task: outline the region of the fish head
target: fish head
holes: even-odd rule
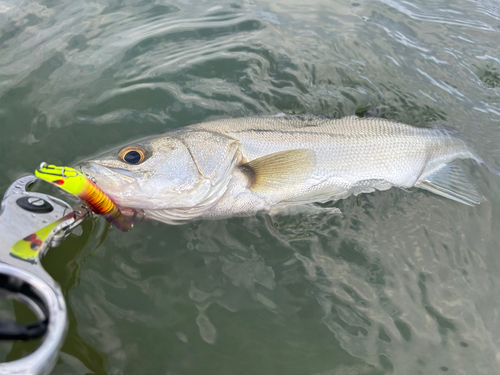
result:
[[[209,180],[201,174],[196,162],[185,143],[180,139],[166,135],[146,138],[104,153],[92,158],[85,160],[78,165],[83,173],[93,180],[116,204],[122,207],[151,210],[192,207],[206,199],[212,185]]]

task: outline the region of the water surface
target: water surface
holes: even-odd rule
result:
[[[262,216],[198,222],[178,227],[146,222],[127,234],[107,227],[101,219],[86,220],[82,236],[73,236],[47,256],[43,264],[63,288],[69,306],[70,328],[54,374],[113,374],[226,375],[440,374],[496,374],[500,365],[500,220],[500,179],[474,164],[465,165],[488,200],[474,209],[423,191],[392,190],[348,198],[335,204],[344,214],[302,214],[278,217]],[[491,165],[500,167],[500,8],[497,1],[323,1],[187,1],[28,1],[0,0],[0,194],[19,175],[32,171],[42,161],[64,165],[134,138],[210,119],[284,112],[345,116],[376,107],[384,117],[419,126],[455,126]],[[3,358],[16,358],[29,350],[30,346],[1,344]]]

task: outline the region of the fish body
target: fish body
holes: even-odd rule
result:
[[[483,196],[468,180],[456,159],[472,159],[480,163],[484,162],[454,130],[416,127],[384,119],[348,117],[340,119],[331,119],[314,116],[263,116],[210,121],[171,130],[159,135],[142,139],[108,152],[81,164],[82,171],[94,179],[97,185],[120,206],[144,210],[146,217],[173,224],[198,219],[247,216],[285,206],[340,199],[350,195],[388,189],[394,186],[404,188],[419,187],[468,205],[474,205],[484,200]]]

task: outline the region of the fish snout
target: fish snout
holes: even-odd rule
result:
[[[79,164],[80,171],[93,181],[95,183],[103,182],[106,180],[117,182],[124,180],[131,182],[130,180],[135,180],[134,176],[129,171],[117,168],[110,167],[106,166],[93,162],[83,162]]]
[[[97,172],[96,168],[94,168],[93,163],[89,162],[81,162],[77,167],[80,171],[82,173],[93,182],[94,182],[95,184],[96,180],[95,174],[96,176]]]

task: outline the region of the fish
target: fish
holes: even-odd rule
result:
[[[119,206],[125,209],[142,210],[144,217],[171,224],[180,224],[199,219],[217,219],[271,212],[283,207],[291,207],[342,199],[354,195],[393,188],[420,188],[471,207],[484,201],[484,196],[470,180],[459,159],[471,159],[498,175],[499,171],[487,165],[472,147],[453,128],[437,127],[417,127],[386,119],[350,116],[338,119],[309,115],[281,115],[220,119],[169,130],[161,134],[137,140],[81,162],[78,167]]]

